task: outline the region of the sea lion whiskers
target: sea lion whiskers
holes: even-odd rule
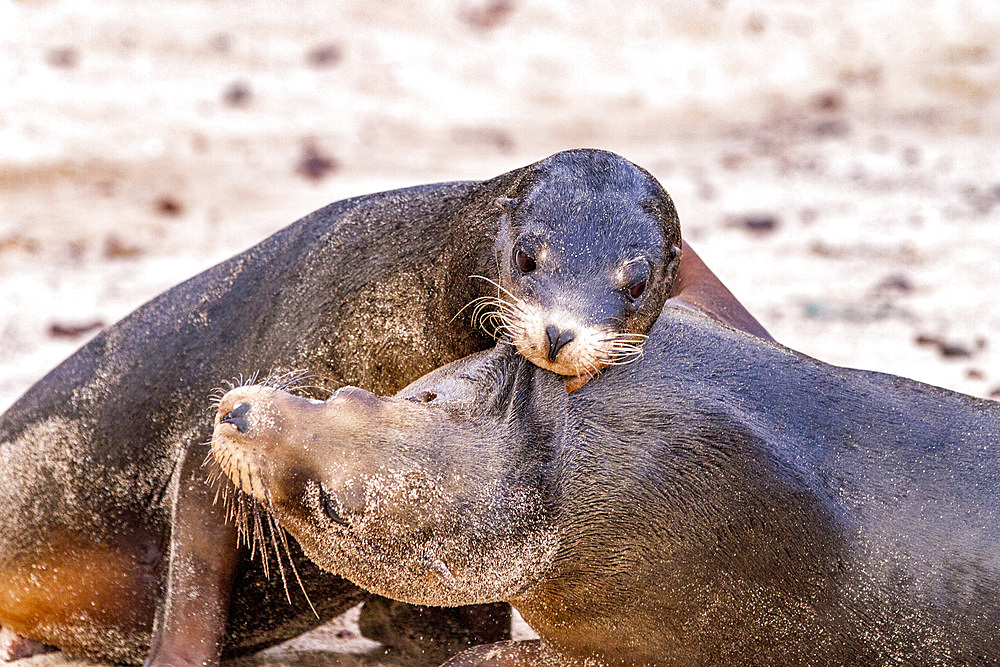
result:
[[[495,338],[499,339],[502,333],[508,334],[509,339],[515,337],[521,330],[520,323],[523,318],[526,306],[524,302],[494,280],[482,275],[473,275],[469,278],[483,280],[497,288],[497,294],[481,296],[467,303],[459,312],[460,313],[466,308],[475,304],[472,316],[473,327],[479,327]]]
[[[282,547],[291,570],[307,603],[315,616],[319,617],[293,561],[284,528],[277,523],[270,495],[259,478],[262,472],[257,468],[257,478],[250,481],[254,474],[254,468],[244,467],[240,470],[240,484],[249,483],[263,489],[264,497],[263,501],[247,493],[234,482],[230,482],[224,471],[232,469],[228,464],[233,455],[228,451],[210,472],[210,479],[216,486],[216,500],[221,496],[228,521],[237,527],[237,544],[249,548],[251,561],[259,551],[265,577],[269,578],[271,569],[271,547],[274,551],[274,556],[287,600],[292,603],[282,556]],[[224,477],[228,483],[218,484]]]
[[[485,295],[471,300],[456,312],[449,322],[453,322],[469,307],[491,297],[490,295]],[[501,295],[500,289],[513,298],[513,296],[496,282],[489,278],[481,275],[476,274],[469,276],[469,279],[479,279],[487,281],[498,288],[497,298],[499,298]],[[473,322],[475,319],[475,313],[480,309],[477,307],[473,315]]]
[[[477,309],[474,315],[474,323],[486,331],[494,337],[498,339],[505,335],[509,338],[516,336],[520,329],[519,324],[522,319],[521,314],[524,310],[517,304],[511,304],[503,300],[487,296]],[[493,310],[486,310],[488,306],[493,306]]]
[[[237,457],[234,452],[228,451],[215,453],[210,450],[202,465],[209,468],[208,481],[215,489],[213,504],[217,504],[221,499],[227,522],[237,527],[237,545],[249,547],[251,561],[259,550],[265,577],[270,577],[270,558],[268,546],[269,541],[264,532],[264,526],[268,524],[260,520],[260,512],[270,513],[270,508],[259,499],[240,488],[240,484],[246,484],[248,489],[256,488],[262,491],[267,500],[267,491],[261,478],[262,472],[258,466],[251,466],[244,457]],[[249,521],[252,514],[253,522]]]
[[[643,345],[648,337],[643,334],[628,332],[617,333],[605,339],[606,346],[604,349],[607,354],[598,360],[604,365],[621,365],[633,363],[643,355]]]
[[[266,515],[270,529],[271,540],[274,547],[276,559],[287,601],[291,604],[291,597],[281,557],[278,537],[280,537],[280,544],[284,547],[289,566],[311,610],[316,617],[320,618],[305,588],[294,563],[288,543],[285,529],[277,522],[272,502],[268,493],[268,501],[266,507]]]
[[[286,597],[290,604],[292,602],[282,555],[282,547],[288,564],[311,611],[319,619],[318,614],[305,588],[294,562],[284,529],[277,523],[270,494],[265,484],[266,462],[256,457],[243,456],[233,450],[226,450],[215,454],[210,450],[203,465],[213,460],[208,476],[209,483],[215,485],[214,503],[221,497],[227,520],[237,527],[237,543],[250,548],[250,560],[259,550],[265,577],[270,577],[271,547]],[[242,374],[237,383],[227,382],[231,390],[242,386],[259,386],[292,393],[317,386],[303,384],[316,376],[294,369],[286,372],[270,371],[262,380],[256,371],[243,382]],[[218,412],[225,390],[213,403]],[[218,387],[213,394],[223,391]],[[253,521],[248,520],[252,513]]]

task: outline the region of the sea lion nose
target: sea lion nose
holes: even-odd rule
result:
[[[567,344],[575,338],[575,334],[571,330],[560,331],[555,325],[550,325],[546,327],[546,335],[549,343],[548,358],[549,362],[555,362],[558,352]]]
[[[247,421],[246,416],[250,409],[250,404],[245,402],[241,402],[236,405],[220,419],[220,423],[227,423],[231,424],[241,433],[245,433],[247,428]]]

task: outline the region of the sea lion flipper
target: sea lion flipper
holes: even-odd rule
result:
[[[201,447],[189,447],[178,464],[172,480],[171,525],[169,560],[164,594],[157,609],[151,646],[145,665],[187,665],[218,664],[224,639],[232,577],[238,554],[236,527],[227,522],[224,509],[214,502],[214,489],[205,481],[204,452]]]
[[[670,297],[670,301],[679,302],[732,327],[766,340],[774,340],[767,330],[754,318],[704,262],[687,242],[683,240],[681,261]]]

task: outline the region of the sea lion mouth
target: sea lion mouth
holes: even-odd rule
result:
[[[497,287],[498,295],[482,297],[474,301],[473,322],[495,338],[504,339],[513,344],[521,355],[537,366],[567,377],[591,378],[607,366],[631,363],[640,358],[646,335],[619,328],[611,324],[592,324],[584,322],[571,313],[533,305],[509,292],[493,281],[483,278]]]
[[[522,306],[516,318],[512,318],[506,329],[511,340],[520,354],[537,366],[567,377],[593,376],[609,365],[616,365],[636,361],[641,355],[646,335],[613,329],[606,325],[594,325],[583,323],[562,312]]]

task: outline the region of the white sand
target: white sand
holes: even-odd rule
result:
[[[675,198],[687,239],[779,341],[826,361],[896,373],[980,396],[1000,396],[1000,17],[994,0],[941,0],[916,4],[905,1],[743,2],[721,0],[588,2],[508,0],[258,3],[165,0],[141,5],[107,0],[0,0],[0,410],[87,339],[52,337],[49,326],[113,322],[156,293],[251,244],[317,207],[346,196],[422,182],[489,177],[568,147],[591,146],[615,150],[653,171]],[[306,143],[339,163],[326,177],[311,181],[295,171]],[[740,222],[747,216],[773,217],[774,232],[750,233]],[[312,50],[331,45],[341,58],[325,67],[309,64]],[[968,356],[944,357],[938,346],[917,344],[920,335],[956,345]],[[241,105],[223,101],[236,82],[250,92]]]

